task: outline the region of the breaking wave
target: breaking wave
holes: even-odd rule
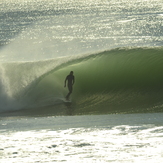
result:
[[[27,112],[31,114],[35,113],[38,114],[67,114],[67,112],[71,112],[71,114],[96,114],[119,113],[156,112],[162,111],[163,99],[163,77],[162,73],[163,69],[163,47],[155,47],[153,48],[119,48],[97,53],[66,58],[66,57],[43,61],[38,62],[8,63],[2,65],[4,73],[3,74],[3,80],[5,75],[5,80],[2,81],[3,85],[3,90],[1,96],[1,112],[9,112],[15,110],[19,110],[23,113]],[[72,105],[65,105],[62,100],[68,91],[64,87],[64,80],[66,76],[72,70],[74,71],[75,79],[74,91],[71,97]],[[13,68],[17,73],[13,75]],[[5,103],[4,96],[7,101]],[[11,104],[9,105],[9,100]]]

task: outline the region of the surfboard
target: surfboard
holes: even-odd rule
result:
[[[69,100],[64,100],[64,103],[73,103]]]
[[[71,101],[64,98],[63,101],[64,104],[68,109],[71,108],[72,102]]]
[[[68,100],[64,98],[61,98],[61,100],[65,103],[72,103],[71,100]]]

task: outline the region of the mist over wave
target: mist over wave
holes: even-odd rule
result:
[[[3,2],[0,2],[1,8],[0,15],[1,13],[0,31],[1,35],[0,40],[0,44],[3,50],[0,56],[0,61],[4,62],[15,61],[35,61],[54,58],[60,56],[68,56],[89,53],[94,53],[98,51],[102,51],[115,48],[133,46],[149,47],[150,46],[162,46],[163,33],[162,26],[162,7],[160,4],[160,0],[145,1],[138,0],[128,3],[128,0],[116,1],[104,1],[98,0],[94,1],[90,0],[85,1],[81,0],[68,1],[66,0],[61,1],[43,0],[39,0],[35,1],[31,0],[24,1],[16,1],[12,2],[8,0],[4,0]]]

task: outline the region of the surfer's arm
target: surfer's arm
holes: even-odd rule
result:
[[[75,81],[75,77],[73,77],[72,83],[74,86]]]
[[[66,87],[67,77],[66,78],[64,83],[64,87]]]

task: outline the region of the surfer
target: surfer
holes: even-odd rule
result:
[[[68,89],[69,91],[66,97],[66,100],[69,100],[70,94],[72,93],[74,82],[75,84],[75,78],[73,74],[73,71],[71,71],[69,75],[66,77],[65,82],[65,86],[63,87],[66,87],[67,80],[68,81],[68,85],[67,83],[68,86]]]

